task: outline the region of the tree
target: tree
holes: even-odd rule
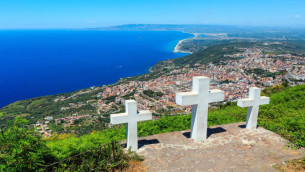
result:
[[[285,79],[282,83],[282,84],[284,87],[288,87],[289,85],[288,81],[286,80]]]

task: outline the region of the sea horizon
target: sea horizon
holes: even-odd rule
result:
[[[175,31],[110,31],[88,30],[60,29],[25,29],[23,30],[0,30],[0,67],[2,71],[2,75],[0,75],[0,108],[19,100],[76,91],[94,86],[101,86],[115,83],[121,78],[139,75],[149,72],[149,68],[160,61],[184,56],[189,53],[177,53],[173,52],[175,47],[180,40],[193,37],[191,34]]]

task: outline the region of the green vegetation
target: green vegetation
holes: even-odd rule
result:
[[[298,147],[305,147],[305,128],[304,124],[305,120],[305,85],[300,85],[286,90],[282,92],[276,93],[271,95],[271,101],[269,105],[260,106],[260,113],[258,123],[261,126],[277,133],[289,140]],[[62,158],[94,147],[97,145],[105,144],[115,140],[121,140],[125,139],[126,135],[125,127],[114,127],[114,128],[96,132],[89,135],[85,135],[80,137],[72,137],[62,140],[50,140],[47,144],[57,158]],[[171,116],[163,117],[158,120],[139,123],[138,128],[138,132],[139,136],[145,136],[149,135],[189,129],[190,127],[191,115],[178,115],[176,116]],[[209,126],[214,125],[225,124],[243,121],[246,121],[246,108],[241,108],[234,104],[229,103],[218,108],[210,109],[208,121]],[[276,87],[274,92],[283,90]]]
[[[301,86],[296,86],[285,91],[271,95],[271,100],[270,104],[262,107],[260,113],[258,124],[267,129],[275,132],[279,134],[290,141],[298,147],[305,147],[305,102],[305,85],[299,85]]]
[[[153,71],[151,68],[150,73],[145,74],[136,76],[129,77],[120,79],[118,82],[119,83],[124,83],[128,81],[146,81],[157,78],[163,75],[164,74],[165,74],[169,71],[166,69],[161,69],[158,71]],[[154,68],[153,66],[152,68]]]
[[[192,48],[198,50],[187,56],[182,57],[167,61],[159,62],[157,65],[153,67],[153,71],[157,71],[169,65],[173,67],[173,66],[178,67],[190,65],[192,68],[196,63],[205,64],[212,62],[214,64],[221,64],[222,61],[230,60],[234,58],[227,58],[229,57],[224,58],[224,55],[229,54],[233,54],[241,52],[240,48],[250,48],[250,47],[262,49],[264,52],[276,55],[277,54],[285,54],[290,53],[295,55],[304,56],[305,41],[301,40],[289,41],[280,41],[275,44],[272,43],[275,41],[266,41],[270,43],[269,45],[264,45],[265,41],[260,41],[253,42],[232,40],[234,42],[227,42],[229,43],[222,42],[218,42],[221,45],[217,45],[217,40],[214,44],[204,41],[207,45],[211,45],[213,46],[206,47],[205,43],[198,43],[198,40],[193,40],[193,43],[187,43],[196,46]]]
[[[267,96],[271,96],[273,94],[280,92],[282,92],[290,88],[288,85],[287,81],[285,81],[281,84],[283,85],[277,85],[272,87],[268,87],[262,90],[262,95]]]
[[[120,170],[120,171],[124,168],[128,167],[130,160],[137,161],[142,161],[144,158],[133,152],[129,150],[126,154],[121,145],[113,141],[112,143],[98,147],[94,149],[87,151],[50,165],[43,168],[42,171],[55,171],[59,172],[70,171],[77,171],[81,172],[88,171],[111,171]]]
[[[212,63],[216,65],[221,63],[221,61],[231,60],[235,58],[230,58],[228,57],[224,58],[224,55],[229,54],[233,54],[241,52],[238,48],[246,47],[250,47],[254,45],[254,43],[246,42],[238,42],[236,43],[225,44],[212,46],[200,51],[192,53],[192,54],[182,57],[171,60],[166,61],[162,61],[153,66],[151,70],[154,71],[159,71],[165,68],[172,67],[170,68],[179,67],[183,67],[187,66],[194,67],[196,63],[201,64],[205,64]]]
[[[78,119],[74,121],[73,125],[71,125],[66,127],[65,128],[63,123],[60,123],[56,124],[55,120],[50,121],[49,128],[50,126],[50,129],[57,133],[72,133],[76,135],[77,136],[79,136],[90,133],[96,130],[100,130],[104,129],[107,123],[109,123],[108,117],[107,119],[101,118],[101,116],[100,115],[96,115],[91,118],[87,119],[87,118]]]
[[[126,133],[125,124],[120,127],[115,127],[110,129],[106,129],[102,131],[93,132],[93,133],[79,137],[74,137],[74,136],[64,139],[60,140],[54,139],[50,140],[47,144],[54,154],[57,158],[62,159],[67,157],[95,147],[98,145],[102,145],[113,141],[124,140],[126,137]],[[170,132],[175,131],[179,131],[189,129],[191,124],[191,115],[178,115],[176,116],[169,116],[163,117],[158,120],[154,121],[148,121],[139,123],[138,128],[138,136],[146,136],[150,135]],[[211,125],[226,124],[235,122],[244,121],[246,117],[246,109],[242,109],[236,106],[230,106],[228,107],[219,109],[211,110],[209,116],[209,120],[208,125],[211,126]]]
[[[54,168],[55,171],[89,171],[94,168],[98,171],[110,171],[116,169],[121,169],[127,167],[130,160],[135,160],[139,161],[144,159],[135,153],[130,151],[127,153],[124,152],[122,146],[116,142],[98,147],[95,146],[93,150],[86,150],[79,152],[72,152],[68,155],[75,155],[72,157],[67,158],[68,153],[66,156],[67,160],[55,155],[49,145],[49,140],[42,139],[33,129],[26,128],[28,121],[20,117],[16,117],[14,121],[5,129],[1,130],[0,135],[0,171],[11,171],[9,172],[18,171],[50,171]],[[57,163],[59,160],[64,160],[59,162]]]
[[[219,45],[224,44],[232,43],[237,42],[245,42],[245,40],[239,39],[204,39],[190,39],[183,41],[180,45],[180,49],[184,51],[196,52],[202,50],[211,46]]]
[[[51,162],[57,160],[53,155],[52,157],[50,150],[46,145],[46,141],[42,140],[38,134],[32,130],[25,128],[25,125],[28,124],[28,121],[20,117],[16,117],[14,122],[10,123],[9,127],[5,129],[0,131],[0,171],[32,171],[41,167],[51,161]]]
[[[151,97],[155,98],[163,96],[163,93],[161,92],[155,92],[152,90],[144,90],[143,93],[148,96]]]
[[[13,117],[18,116],[22,116],[29,120],[29,123],[36,123],[38,120],[51,115],[55,118],[66,117],[68,113],[70,115],[77,112],[79,114],[92,114],[92,115],[96,114],[96,108],[90,105],[91,104],[86,104],[80,107],[77,107],[64,110],[60,110],[61,107],[68,107],[71,103],[76,105],[87,102],[87,100],[99,100],[96,96],[97,93],[101,92],[101,89],[96,91],[91,91],[90,93],[77,95],[77,98],[72,98],[62,101],[54,102],[55,99],[60,96],[65,97],[69,97],[77,92],[59,94],[61,95],[55,95],[39,97],[25,100],[18,101],[2,108],[0,111],[3,115],[2,117],[0,114],[0,126],[5,126]],[[91,90],[87,89],[86,91]]]
[[[187,67],[193,67],[197,64],[205,64],[212,63],[216,65],[219,64],[225,64],[225,61],[235,59],[236,58],[231,57],[224,57],[224,55],[231,55],[243,51],[239,48],[259,48],[263,50],[263,52],[276,55],[279,54],[285,54],[290,53],[295,55],[304,56],[305,41],[300,40],[296,41],[279,41],[275,43],[271,40],[259,41],[252,42],[240,40],[214,40],[195,40],[189,40],[184,46],[190,49],[194,50],[194,53],[183,57],[159,62],[154,66],[151,69],[152,72],[161,73],[165,70],[176,68]],[[264,73],[271,77],[282,74],[283,70],[278,73]],[[150,74],[146,74],[146,76],[150,76]],[[236,57],[237,58],[241,57]]]
[[[124,125],[95,132],[78,137],[74,135],[58,135],[42,141],[32,130],[28,130],[22,127],[27,122],[17,117],[14,123],[9,128],[2,130],[0,138],[0,146],[1,150],[0,155],[1,168],[4,169],[10,168],[15,169],[33,169],[56,160],[62,160],[70,156],[79,154],[81,153],[113,141],[120,141],[126,139],[126,131]],[[289,140],[295,147],[305,147],[305,95],[305,85],[300,85],[290,88],[279,86],[262,91],[267,95],[271,94],[271,100],[269,105],[260,106],[260,112],[258,121],[258,125],[277,133]],[[174,116],[166,116],[154,121],[148,121],[139,123],[138,128],[138,132],[139,136],[144,136],[175,131],[185,130],[190,128],[191,119],[191,115],[178,115]],[[238,122],[246,120],[246,108],[240,108],[234,103],[229,102],[216,108],[211,108],[209,112],[208,125],[217,125]],[[126,164],[126,156],[122,154],[122,165]],[[90,156],[95,156],[94,151]]]
[[[281,70],[277,72],[269,72],[269,71],[258,68],[253,68],[255,69],[245,69],[245,73],[250,74],[252,73],[256,75],[256,76],[254,76],[255,79],[257,75],[258,76],[263,77],[272,77],[274,79],[277,77],[275,76],[282,75],[283,75],[287,73],[286,70]]]

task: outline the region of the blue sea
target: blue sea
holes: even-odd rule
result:
[[[173,49],[179,40],[191,37],[194,35],[178,32],[161,32],[105,31],[83,30],[0,30],[0,108],[18,100],[73,91],[94,86],[100,86],[117,82],[120,78],[147,73],[149,68],[159,61],[184,56],[188,54],[182,53],[173,53]]]

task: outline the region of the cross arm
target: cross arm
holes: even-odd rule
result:
[[[212,90],[210,90],[209,103],[221,101],[225,100],[224,99],[224,91],[216,89]]]
[[[145,110],[143,111],[139,111],[138,118],[137,116],[137,121],[142,121],[151,120],[152,118],[152,114],[149,110]]]
[[[270,98],[265,96],[262,96],[260,99],[259,105],[260,103],[260,105],[269,104],[270,100]]]
[[[185,92],[183,93],[177,93],[176,96],[176,103],[183,106],[186,105],[194,105],[199,103],[198,98],[198,93],[194,92]]]
[[[128,117],[126,113],[122,113],[118,114],[111,114],[110,119],[110,123],[113,124],[118,124],[127,123],[128,121]]]
[[[237,103],[238,106],[243,107],[249,107],[254,105],[254,99],[250,98],[246,98],[244,99],[239,99]]]

